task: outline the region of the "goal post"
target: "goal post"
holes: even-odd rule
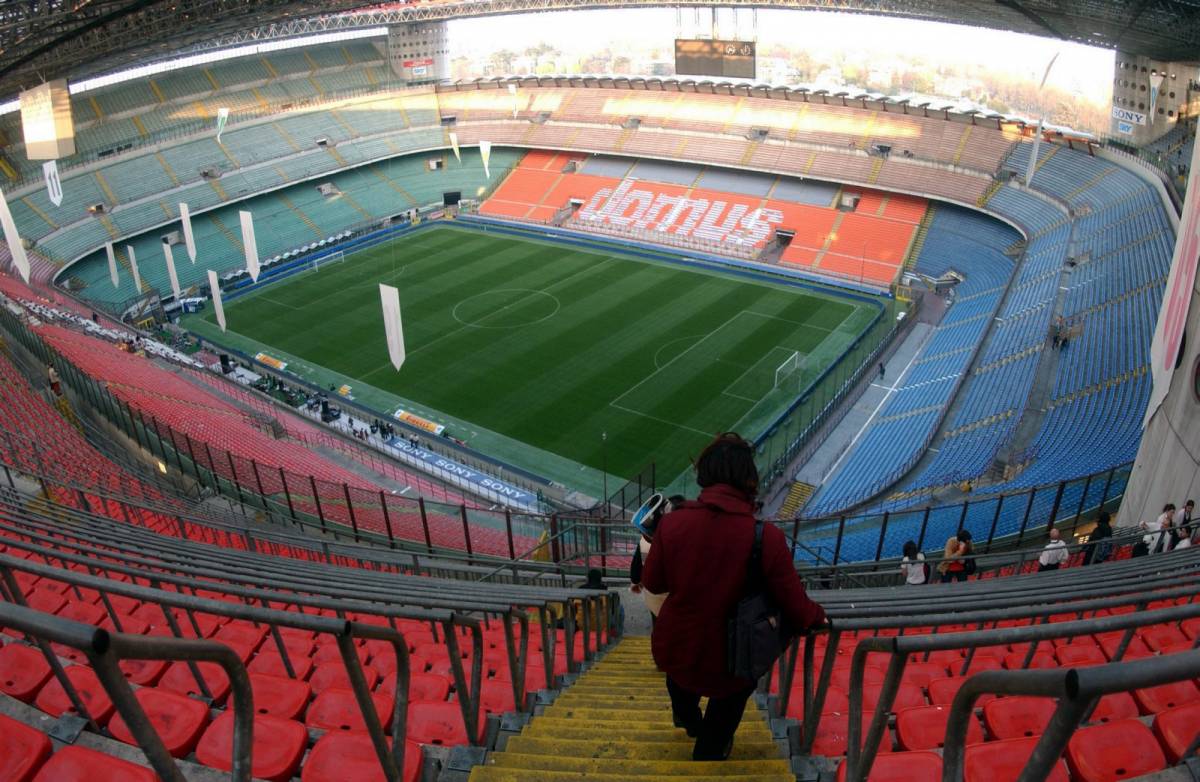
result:
[[[777,389],[790,380],[799,376],[803,362],[802,357],[799,351],[793,351],[790,356],[777,366],[775,370],[773,388]]]
[[[311,260],[311,268],[314,272],[327,265],[332,264],[343,263],[345,259],[345,253],[341,250],[337,250],[330,253],[316,257]]]

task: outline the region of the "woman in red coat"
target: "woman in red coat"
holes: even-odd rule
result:
[[[675,724],[696,739],[693,755],[694,760],[724,760],[731,754],[734,734],[756,683],[729,675],[726,661],[727,621],[745,590],[746,572],[754,537],[754,499],[759,486],[752,445],[734,433],[726,433],[709,445],[697,460],[697,481],[702,490],[698,499],[663,517],[641,575],[644,588],[655,593],[669,593],[653,630],[652,649],[657,666],[666,673]],[[761,564],[767,588],[794,633],[824,622],[823,609],[808,598],[796,571],[783,533],[773,525],[765,524],[763,534]],[[703,695],[710,699],[702,716],[698,702]]]

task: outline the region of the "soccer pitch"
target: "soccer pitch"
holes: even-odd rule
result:
[[[471,229],[437,225],[347,256],[345,261],[302,272],[226,303],[228,334],[217,330],[211,310],[184,323],[202,336],[252,355],[259,350],[290,362],[288,369],[324,386],[341,380],[350,384],[356,400],[388,414],[401,407],[447,425],[449,433],[486,452],[569,485],[572,478],[607,466],[611,489],[653,461],[663,485],[680,473],[714,433],[733,429],[754,438],[870,326],[879,308],[872,303],[771,281],[621,255],[618,248],[593,250]],[[399,288],[407,355],[399,373],[388,360],[378,289],[380,282]],[[776,372],[798,352],[799,370]]]

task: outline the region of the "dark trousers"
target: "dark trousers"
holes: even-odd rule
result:
[[[1060,567],[1060,563],[1048,564],[1039,564],[1038,572],[1042,572],[1058,570]]]
[[[709,698],[706,709],[702,715],[699,706],[701,695],[682,689],[667,676],[666,683],[672,706],[672,711],[676,722],[690,729],[690,733],[696,733],[696,740],[693,752],[693,759],[698,761],[725,760],[732,745],[733,737],[741,721],[748,700],[753,691],[753,687],[726,697]]]

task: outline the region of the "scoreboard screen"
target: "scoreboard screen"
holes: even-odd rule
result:
[[[675,39],[675,75],[688,75],[756,79],[755,42],[702,39]]]

